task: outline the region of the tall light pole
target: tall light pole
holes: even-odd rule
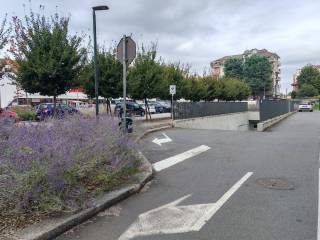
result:
[[[3,85],[5,84],[0,84],[0,108],[2,108],[2,101],[1,96],[2,98],[1,93],[1,87],[5,86]]]
[[[100,115],[99,114],[99,90],[98,92],[99,85],[98,73],[97,54],[97,46],[96,27],[96,13],[94,12],[99,11],[107,10],[110,8],[107,6],[94,6],[96,7],[92,7],[93,13],[93,29],[94,47],[94,62],[95,80],[95,92],[96,110],[96,116]]]

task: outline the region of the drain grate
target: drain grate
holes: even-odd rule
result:
[[[281,178],[260,178],[256,180],[256,182],[257,184],[262,186],[266,188],[278,190],[292,190],[295,188],[293,184],[289,182],[285,179]]]

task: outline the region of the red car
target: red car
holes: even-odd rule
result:
[[[6,110],[2,108],[0,108],[0,119],[7,118],[5,119],[9,118],[7,119],[12,119],[17,122],[19,119],[18,115],[17,114],[17,113],[7,110]]]

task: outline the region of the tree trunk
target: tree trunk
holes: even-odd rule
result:
[[[148,106],[149,117],[150,121],[152,119],[149,105]]]
[[[53,116],[55,117],[57,112],[56,109],[56,103],[57,99],[56,101],[57,96],[55,94],[53,97],[53,105],[54,103],[53,110]]]
[[[145,110],[146,120],[148,120],[148,115],[149,113],[149,118],[151,121],[151,116],[150,109],[148,103],[147,98],[145,98]]]
[[[152,117],[151,116],[150,108],[148,102],[148,100],[146,98],[147,108],[149,115],[149,116],[150,121]]]
[[[106,112],[108,113],[107,102],[106,98],[104,98],[103,101],[103,105]]]
[[[56,107],[56,96],[53,96],[54,110]]]
[[[147,107],[147,99],[146,98],[144,99],[145,105],[145,114],[146,120],[148,120]]]
[[[107,114],[111,113],[109,114],[112,115],[111,104],[111,102],[109,98],[108,98],[106,102],[107,104]]]

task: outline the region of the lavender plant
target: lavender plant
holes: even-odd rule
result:
[[[137,169],[137,160],[132,152],[134,147],[130,139],[119,131],[117,121],[107,116],[101,116],[98,123],[96,119],[83,116],[75,116],[71,118],[60,120],[53,120],[33,126],[14,127],[0,122],[0,215],[16,213],[54,213],[64,211],[73,211],[86,206],[88,202],[100,192],[108,191],[124,176]]]

